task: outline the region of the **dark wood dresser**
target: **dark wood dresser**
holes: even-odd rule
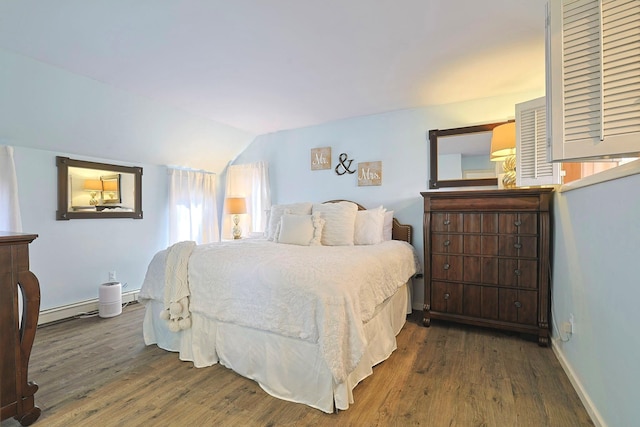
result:
[[[38,388],[35,383],[28,381],[28,365],[38,321],[40,302],[40,292],[38,279],[29,269],[29,245],[38,235],[28,234],[0,232],[0,383],[1,421],[13,416],[23,425],[29,425],[37,420],[41,411],[34,403],[34,395]],[[21,320],[18,305],[18,292],[22,294],[23,308]]]
[[[538,335],[539,345],[548,345],[550,302],[549,284],[550,256],[550,207],[553,189],[549,188],[460,191],[434,191],[421,193],[424,199],[424,225],[425,295],[423,324],[429,326],[432,318],[474,325],[491,327]]]

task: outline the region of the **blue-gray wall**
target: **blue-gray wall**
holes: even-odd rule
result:
[[[350,199],[369,208],[383,205],[394,212],[399,221],[413,225],[414,244],[421,258],[423,245],[422,229],[423,203],[420,192],[427,190],[429,163],[427,131],[436,128],[443,129],[505,120],[515,117],[515,104],[540,96],[536,93],[525,93],[446,105],[404,110],[332,122],[327,124],[259,136],[233,163],[239,164],[265,160],[269,162],[272,193],[272,202],[276,204],[305,201],[319,202],[334,199]],[[356,175],[345,174],[340,176],[333,170],[341,153],[345,153],[352,161],[352,170],[359,162],[382,161],[382,186],[358,187]],[[332,147],[332,169],[312,171],[310,167],[311,148]],[[421,308],[423,299],[423,280],[414,280],[414,308]]]
[[[557,326],[553,325],[553,344],[598,424],[613,426],[634,425],[640,418],[637,386],[640,382],[637,360],[640,353],[640,335],[636,334],[635,321],[640,292],[640,277],[637,266],[640,261],[640,174],[554,195],[553,304],[553,317],[558,325],[574,314],[576,331],[567,343],[560,341]],[[340,198],[354,200],[368,207],[382,205],[395,211],[399,220],[414,226],[414,244],[422,259],[422,201],[419,193],[427,188],[428,170],[428,143],[424,135],[428,129],[463,126],[512,118],[513,104],[540,96],[531,95],[496,98],[452,105],[401,111],[329,123],[324,125],[260,136],[238,157],[236,164],[267,159],[270,163],[273,203],[326,200]],[[337,176],[334,170],[310,171],[310,148],[332,146],[332,166],[336,166],[339,153],[346,153],[353,163],[380,160],[383,164],[383,181],[381,187],[358,187],[354,175]],[[414,308],[420,308],[423,300],[423,281],[414,279]]]
[[[167,246],[167,178],[166,165],[184,166],[222,174],[227,164],[252,141],[253,135],[182,111],[20,55],[0,49],[0,144],[14,146],[20,205],[24,232],[39,234],[30,249],[32,269],[39,279],[42,293],[41,306],[44,310],[96,299],[99,285],[108,281],[108,271],[116,271],[118,280],[129,285],[125,290],[140,289],[148,263],[155,252]],[[55,159],[58,155],[100,162],[143,167],[143,220],[102,219],[55,221],[57,202],[57,175]]]
[[[554,200],[554,240],[552,306],[554,318],[554,346],[561,359],[574,374],[575,379],[594,409],[595,418],[612,427],[636,425],[640,419],[640,393],[637,388],[640,383],[640,335],[637,328],[637,316],[640,299],[640,174],[557,194]],[[557,329],[568,317],[573,314],[575,323],[574,332],[567,342],[560,341]]]

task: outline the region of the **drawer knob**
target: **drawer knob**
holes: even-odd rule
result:
[[[451,242],[449,241],[451,240],[445,240],[444,242],[444,246],[449,246]]]
[[[447,300],[449,299],[450,295],[449,293],[445,293],[444,295],[444,299]]]
[[[518,301],[517,300],[514,304],[516,308],[521,308],[522,304]]]
[[[444,264],[444,269],[447,270],[450,268],[450,264],[446,263],[448,264]]]
[[[448,219],[446,220],[444,220],[444,225],[450,225],[450,220]]]
[[[522,225],[522,221],[518,220],[517,219],[514,223],[514,225],[518,227]]]
[[[515,275],[517,276],[521,276],[521,270],[519,269],[515,269],[517,270],[514,270]]]
[[[514,246],[514,248],[518,249],[522,248],[522,244],[520,243],[516,243],[512,246]]]

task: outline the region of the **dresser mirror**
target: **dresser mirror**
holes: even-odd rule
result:
[[[58,171],[58,207],[56,215],[57,220],[97,218],[127,218],[142,219],[141,190],[142,168],[77,160],[58,156],[56,160]]]
[[[497,175],[495,163],[490,161],[490,151],[492,132],[494,127],[508,122],[499,122],[472,126],[447,129],[439,129],[429,130],[428,135],[430,147],[430,170],[429,189],[437,189],[447,187],[487,186],[497,186]]]

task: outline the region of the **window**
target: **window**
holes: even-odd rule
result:
[[[268,165],[267,161],[259,161],[259,162],[229,166],[227,170],[225,197],[246,197],[247,214],[240,216],[240,226],[245,236],[253,232],[262,232],[266,229],[267,221],[267,212],[271,206],[270,187]],[[224,215],[222,221],[222,234],[223,238],[231,238],[232,223],[230,215]]]
[[[192,240],[199,244],[219,241],[218,214],[217,214],[215,174],[201,171],[174,169],[169,169],[170,180],[169,185],[169,240],[171,244],[181,241]]]

